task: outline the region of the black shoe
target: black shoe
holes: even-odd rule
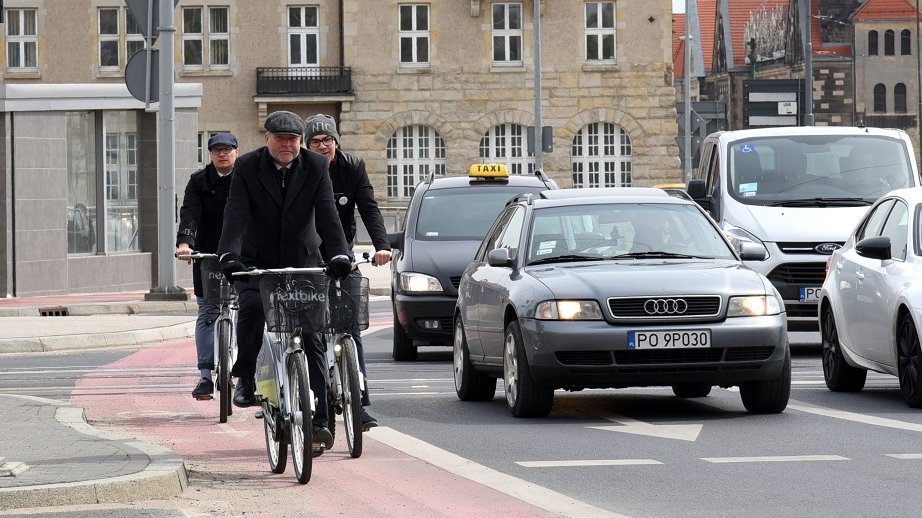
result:
[[[368,413],[365,408],[362,408],[361,415],[362,430],[367,431],[371,428],[378,426],[377,420]]]
[[[213,381],[209,378],[202,377],[198,382],[192,393],[193,397],[197,400],[209,400],[213,399],[214,387]]]
[[[318,425],[313,425],[312,430],[312,443],[319,445],[322,444],[325,449],[328,449],[332,447],[333,441],[332,434],[328,428]]]
[[[238,378],[238,383],[234,393],[233,404],[238,407],[249,407],[257,404],[257,399],[255,395],[255,380],[251,377],[244,378]]]

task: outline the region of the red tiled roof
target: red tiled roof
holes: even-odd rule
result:
[[[890,20],[915,20],[916,14],[915,2],[908,0],[868,0],[852,14],[851,21]]]
[[[685,24],[685,13],[673,13],[672,46],[673,74],[675,78],[684,77],[684,72],[685,68],[684,59],[685,46],[684,46]]]
[[[698,71],[706,74],[710,72],[713,59],[713,49],[715,37],[715,25],[717,0],[698,0],[698,23],[700,31],[700,49],[703,57],[704,71]],[[684,39],[686,23],[686,13],[673,13],[673,55],[674,77],[679,78],[684,76],[685,65],[684,61],[685,43]]]
[[[750,21],[754,12],[760,8],[770,10],[788,6],[790,0],[729,0],[728,5],[729,18],[728,22],[730,27],[734,62],[731,68],[745,67],[747,53],[745,37],[745,27]]]

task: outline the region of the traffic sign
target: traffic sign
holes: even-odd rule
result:
[[[125,83],[131,95],[140,101],[147,103],[159,102],[159,50],[150,50],[150,63],[148,64],[147,58],[148,53],[146,49],[137,52],[130,58],[126,66],[125,73]],[[149,87],[145,93],[145,79],[147,79]],[[149,76],[146,70],[150,71]]]
[[[127,6],[129,11],[139,26],[143,37],[148,41],[148,45],[152,45],[159,35],[158,24],[159,26],[159,5],[162,0],[124,0]],[[177,5],[179,0],[174,0],[174,7]],[[150,19],[150,25],[147,23]]]

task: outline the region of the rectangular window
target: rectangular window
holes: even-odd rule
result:
[[[307,66],[319,66],[318,40],[319,36],[318,11],[317,6],[298,6],[288,8],[289,15],[288,30],[289,41],[288,50],[288,62],[290,67]]]
[[[204,154],[206,145],[205,144],[205,139],[204,132],[197,132],[197,164],[204,164]]]
[[[108,111],[103,113],[104,148],[106,240],[106,248],[107,252],[132,251],[139,250],[138,234],[140,227],[139,223],[137,170],[138,144],[138,117],[136,111]]]
[[[137,153],[138,149],[137,142],[137,133],[130,132],[126,134],[126,164],[127,168],[126,185],[126,200],[137,200]]]
[[[522,65],[522,3],[498,3],[493,5],[492,10],[493,48],[493,62],[497,65]]]
[[[615,2],[587,2],[585,6],[585,22],[586,60],[592,62],[615,62],[616,58],[615,27]]]
[[[99,9],[99,62],[100,68],[118,69],[120,64],[119,55],[119,9],[114,8]]]
[[[130,13],[129,14],[126,9],[126,62],[137,52],[144,49],[145,44],[142,32],[141,27]]]
[[[201,68],[203,64],[203,38],[202,7],[183,8],[182,35],[182,40],[183,66],[186,68]]]
[[[37,45],[38,41],[37,28],[37,9],[9,9],[6,13],[7,57],[7,65],[8,69],[33,70],[37,69]]]
[[[105,165],[106,177],[106,200],[118,200],[119,196],[118,166],[119,158],[119,133],[107,133],[105,139],[105,152],[106,161]]]
[[[67,180],[67,252],[71,254],[96,252],[97,243],[95,229],[97,228],[96,175],[95,113],[82,111],[80,112],[67,112],[65,116],[66,132]]]
[[[425,66],[429,64],[429,43],[430,39],[429,28],[429,6],[425,4],[405,4],[399,6],[399,36],[400,62],[402,66]]]
[[[211,7],[209,10],[209,22],[210,66],[217,68],[225,68],[229,66],[229,32],[228,11],[228,7]]]

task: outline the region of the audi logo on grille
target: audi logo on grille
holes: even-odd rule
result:
[[[648,299],[643,306],[645,312],[650,315],[680,315],[685,313],[688,308],[687,302],[683,299]]]

